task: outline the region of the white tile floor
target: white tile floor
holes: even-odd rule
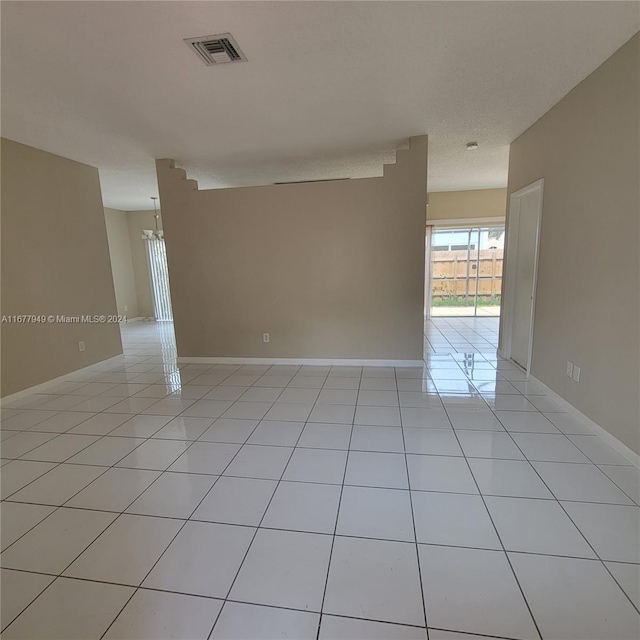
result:
[[[125,356],[38,394],[2,406],[2,617],[3,639],[248,639],[288,638],[297,640],[501,638],[559,640],[638,640],[640,631],[640,472],[524,379],[518,367],[496,359],[497,319],[443,318],[427,323],[426,366],[409,369],[355,367],[176,365],[171,325],[135,324],[123,328]]]

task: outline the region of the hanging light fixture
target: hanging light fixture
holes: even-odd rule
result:
[[[159,221],[160,215],[157,210],[156,202],[158,198],[156,197],[150,197],[153,202],[154,211],[155,229],[153,230],[143,230],[143,239],[156,239],[160,240],[164,239],[164,234],[163,230],[159,228]]]
[[[155,226],[154,235],[159,239],[163,239],[163,230],[159,228],[159,219],[160,215],[157,211],[156,201],[159,198],[155,197],[151,197],[152,201],[153,201],[154,211]]]

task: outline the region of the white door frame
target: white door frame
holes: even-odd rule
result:
[[[431,313],[432,293],[431,288],[432,284],[431,273],[432,268],[431,263],[431,249],[433,226],[427,222],[425,233],[425,268],[424,291],[424,316],[425,320],[431,319]]]
[[[540,238],[542,218],[544,179],[541,179],[511,194],[509,202],[509,210],[505,272],[505,302],[503,316],[503,342],[501,354],[504,358],[511,359],[511,352],[514,315],[517,255],[517,243],[519,227],[521,199],[524,196],[536,191],[540,193],[537,218],[534,261],[533,284],[529,338],[526,371],[527,379],[529,379],[531,364],[533,345],[535,310],[537,283]]]

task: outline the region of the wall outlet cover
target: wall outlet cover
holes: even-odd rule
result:
[[[572,377],[575,382],[580,382],[580,377],[581,371],[580,367],[574,365],[573,369],[573,373]]]
[[[81,352],[85,351],[85,342],[83,341],[79,341],[78,344],[78,350]]]
[[[567,360],[566,371],[567,376],[572,377],[573,375],[573,364]]]

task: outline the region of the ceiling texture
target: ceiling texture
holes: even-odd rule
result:
[[[157,194],[154,159],[171,157],[206,189],[278,182],[382,175],[382,163],[393,162],[395,150],[414,135],[429,134],[429,191],[505,187],[510,143],[640,29],[640,5],[635,2],[278,2],[102,1],[51,2],[2,1],[2,136],[100,168],[104,205],[125,210],[150,209],[150,196]],[[249,61],[206,67],[182,39],[231,32]],[[466,151],[468,141],[478,141],[478,150]]]

